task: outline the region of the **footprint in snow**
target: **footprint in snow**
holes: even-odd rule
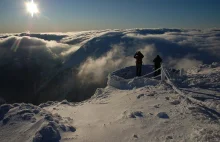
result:
[[[171,102],[170,103],[170,104],[175,105],[181,104],[180,103],[180,101],[179,100],[175,100]]]
[[[146,96],[143,94],[141,94],[137,96],[137,99],[141,99],[139,98]]]
[[[160,106],[160,104],[158,104],[153,106],[156,108],[159,108]]]
[[[133,136],[134,138],[138,138],[138,137],[135,133]]]
[[[160,118],[165,119],[169,119],[169,116],[164,112],[160,112],[156,115]]]
[[[144,116],[143,112],[139,111],[129,112],[130,111],[126,111],[123,113],[123,117],[126,118],[140,118],[144,117]]]
[[[151,93],[146,96],[154,96],[154,93]]]
[[[143,112],[139,111],[135,111],[135,112],[130,113],[129,117],[132,118],[143,117]]]
[[[173,137],[172,136],[168,136],[167,135],[166,140],[173,139]]]
[[[166,100],[170,100],[170,98],[169,97],[165,97]]]

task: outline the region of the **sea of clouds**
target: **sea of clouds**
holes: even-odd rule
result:
[[[114,30],[100,30],[64,33],[30,33],[0,34],[0,78],[1,76],[0,89],[1,97],[11,101],[18,101],[15,96],[22,96],[19,101],[27,101],[33,100],[33,96],[38,96],[39,92],[45,92],[51,96],[48,100],[55,96],[63,99],[67,96],[61,97],[59,95],[71,93],[73,96],[77,94],[83,100],[86,92],[82,85],[91,89],[93,91],[88,91],[90,97],[97,87],[103,87],[106,82],[107,75],[114,70],[129,66],[135,65],[135,61],[133,57],[134,53],[139,49],[144,55],[144,64],[152,64],[152,61],[157,54],[161,56],[165,65],[174,68],[189,68],[204,63],[210,63],[220,61],[220,29],[205,29],[207,30],[187,29],[130,29],[120,30],[116,29]],[[61,86],[62,90],[67,90],[66,92],[60,91],[51,92],[55,86]],[[60,92],[60,94],[55,93]]]

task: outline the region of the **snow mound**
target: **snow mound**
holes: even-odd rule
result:
[[[68,124],[71,123],[57,114],[52,114],[52,113],[41,108],[41,107],[30,104],[24,104],[26,103],[18,104],[17,103],[12,105],[8,104],[4,104],[0,106],[0,123],[4,129],[2,128],[0,131],[1,134],[7,136],[9,130],[15,137],[19,139],[20,138],[21,139],[17,141],[25,141],[42,142],[46,142],[50,141],[57,142],[61,140],[62,133],[67,132],[74,132],[77,130],[72,126]],[[13,138],[6,140],[9,141],[14,141]],[[24,133],[24,135],[20,137],[20,133]],[[15,128],[19,127],[20,132]],[[51,103],[49,102],[48,101],[47,106]]]
[[[46,125],[48,126],[44,126],[35,136],[33,142],[45,142],[49,141],[58,142],[61,138],[59,131],[55,128],[50,125]]]
[[[75,132],[77,130],[74,127],[70,126],[66,126],[63,124],[59,124],[53,121],[50,121],[49,123],[45,125],[36,133],[34,139],[33,137],[33,142],[46,142],[50,141],[55,142],[59,142],[61,138],[61,136],[60,131],[67,132],[67,131],[71,132]]]
[[[158,84],[159,82],[158,80],[154,79],[152,79],[148,78],[153,76],[153,74],[146,77],[136,77],[136,67],[134,66],[130,66],[116,71],[112,73],[108,76],[108,83],[107,81],[108,86],[110,86],[114,87],[118,89],[127,90],[136,88],[140,88],[149,85],[154,86]],[[153,71],[153,66],[149,65],[144,65],[142,68],[142,75],[148,74],[149,73]]]

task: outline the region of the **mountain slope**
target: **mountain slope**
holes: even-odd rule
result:
[[[181,141],[218,142],[220,139],[220,95],[218,86],[212,86],[218,83],[219,79],[220,67],[218,63],[211,65],[205,65],[188,70],[185,75],[181,77],[170,72],[172,82],[183,92],[184,97],[177,93],[170,85],[165,82],[161,83],[160,80],[145,78],[132,78],[133,71],[131,66],[112,73],[109,77],[108,86],[105,88],[99,88],[91,99],[77,103],[72,103],[67,101],[57,102],[49,102],[36,106],[29,104],[24,104],[2,105],[0,108],[0,119],[1,125],[0,134],[2,142],[18,141],[16,142],[31,141],[41,142],[46,141],[63,141],[67,142],[77,141],[81,142],[86,141],[91,142],[134,141],[142,142],[145,141],[154,142],[163,141]],[[209,80],[204,88],[200,83]],[[123,79],[126,71],[131,73],[126,75],[127,79]],[[149,73],[151,66],[146,67]],[[204,77],[199,77],[201,75]]]

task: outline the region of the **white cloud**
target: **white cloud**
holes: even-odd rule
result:
[[[48,41],[41,39],[40,39],[33,37],[29,37],[25,36],[23,37],[11,36],[0,40],[0,61],[1,59],[0,65],[4,64],[8,62],[11,62],[15,60],[19,60],[21,65],[25,63],[22,61],[29,60],[34,61],[42,67],[42,69],[48,70],[50,68],[54,67],[58,62],[62,62],[62,59],[63,61],[65,57],[62,53],[63,53],[69,50],[70,46],[66,44],[58,43],[55,41]]]
[[[192,58],[193,57],[184,57],[186,58],[177,59],[173,58],[169,58],[169,62],[168,63],[169,67],[175,68],[178,69],[183,69],[181,68],[185,69],[189,69],[193,67],[198,67],[201,63],[202,65],[202,61],[197,60]]]
[[[135,60],[133,57],[133,55],[136,51],[136,50],[140,50],[145,56],[144,61],[145,65],[147,63],[153,62],[151,60],[153,56],[154,54],[155,56],[155,49],[153,45],[143,46],[139,45],[139,47],[135,49],[134,47],[133,49],[135,52],[125,53],[125,48],[123,44],[118,44],[120,45],[113,45],[112,50],[111,50],[101,57],[97,59],[92,59],[94,58],[90,57],[79,67],[79,71],[78,75],[82,80],[92,82],[101,82],[105,79],[108,74],[117,69],[119,69],[128,66],[134,66],[135,64]]]
[[[18,61],[19,57],[23,62],[23,58],[30,58],[44,69],[44,70],[49,76],[52,69],[52,71],[56,68],[61,68],[61,62],[69,64],[65,69],[70,68],[78,68],[77,78],[72,78],[70,79],[80,83],[82,82],[98,84],[106,80],[107,74],[117,69],[128,66],[135,66],[135,60],[133,56],[136,51],[139,50],[143,53],[145,57],[143,60],[144,64],[152,64],[152,61],[157,54],[160,54],[166,64],[174,68],[190,68],[198,65],[201,63],[209,63],[220,60],[220,30],[192,30],[170,29],[141,29],[111,30],[100,30],[65,33],[54,33],[28,34],[28,36],[24,34],[0,34],[0,66],[9,61]],[[75,87],[78,85],[69,85]],[[26,63],[20,62],[21,65]],[[65,80],[61,83],[65,84]],[[58,72],[57,74],[62,74]]]

